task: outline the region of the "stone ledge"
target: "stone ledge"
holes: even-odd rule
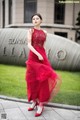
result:
[[[69,105],[63,104],[53,103],[49,102],[48,104],[45,104],[45,106],[50,107],[54,107],[64,109],[75,110],[80,111],[80,106]],[[0,95],[0,99],[2,99],[12,101],[25,103],[30,104],[27,99],[22,99],[11,97],[6,96],[2,95]]]

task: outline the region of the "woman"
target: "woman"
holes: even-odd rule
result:
[[[28,111],[30,111],[34,110],[35,107],[38,106],[37,113],[36,111],[35,117],[40,116],[42,114],[44,107],[44,103],[48,102],[50,99],[52,94],[54,96],[57,92],[57,91],[60,86],[61,85],[57,83],[61,83],[61,82],[58,76],[54,70],[52,69],[47,57],[46,54],[44,47],[44,44],[46,40],[47,34],[47,32],[43,30],[42,29],[40,26],[42,22],[42,16],[39,14],[34,14],[31,19],[32,19],[32,24],[33,22],[34,27],[28,30],[27,38],[28,42],[28,48],[30,49],[29,58],[28,56],[28,61],[26,61],[27,70],[26,73],[27,90],[28,94],[28,101],[32,101],[32,103],[30,107],[29,106]]]

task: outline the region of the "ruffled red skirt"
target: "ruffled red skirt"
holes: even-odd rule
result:
[[[27,71],[26,69],[26,81],[27,85],[28,101],[39,99],[38,100],[41,102],[48,102],[50,100],[51,96],[54,97],[58,92],[60,88],[61,82],[61,80],[57,73],[53,70],[48,60],[44,49],[41,51],[40,49],[39,53],[41,52],[42,55],[44,59],[43,61],[40,61],[36,55],[30,51],[29,57],[27,62],[26,60]]]

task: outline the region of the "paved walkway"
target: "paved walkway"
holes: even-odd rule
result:
[[[80,106],[73,106],[58,104],[54,104],[50,103],[46,106],[45,106],[43,114],[39,117],[35,117],[34,115],[35,115],[36,110],[32,111],[29,111],[27,110],[30,104],[25,100],[21,100],[13,98],[9,98],[2,96],[0,96],[0,120],[80,120]]]

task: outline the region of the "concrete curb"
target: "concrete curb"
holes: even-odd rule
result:
[[[80,111],[80,106],[75,106],[71,105],[61,104],[53,103],[49,102],[48,104],[45,104],[45,106],[50,107],[54,107],[64,109],[75,110]],[[20,102],[30,104],[28,101],[29,100],[16,98],[12,97],[9,97],[1,95],[0,94],[0,99],[12,101],[16,102]]]

